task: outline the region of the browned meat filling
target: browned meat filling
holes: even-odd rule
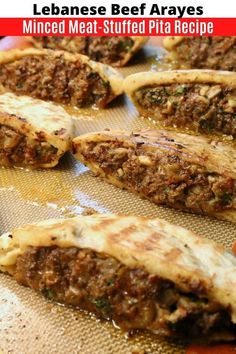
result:
[[[131,51],[134,44],[133,38],[129,37],[122,37],[116,36],[118,37],[88,37],[88,41],[87,54],[90,58],[96,61],[100,61],[106,63],[111,64],[113,63],[119,65],[119,63],[125,56],[125,55]]]
[[[34,37],[34,41],[38,44],[45,48],[66,50],[75,53],[79,53],[87,55],[93,60],[101,62],[108,64],[115,64],[119,65],[119,63],[124,57],[127,53],[131,51],[134,44],[133,38],[129,37],[118,37],[120,36],[112,37],[55,37],[51,37],[46,36],[42,37]]]
[[[160,148],[156,150],[145,149],[145,145],[141,143],[134,146],[126,146],[124,143],[117,141],[99,143],[93,142],[87,144],[85,149],[80,149],[86,161],[98,163],[105,174],[114,176],[116,180],[120,180],[123,186],[132,190],[158,204],[164,204],[182,210],[203,214],[210,214],[218,211],[235,208],[236,206],[236,181],[231,178],[220,175],[216,173],[207,171],[204,167],[183,160],[177,151],[169,154]],[[176,149],[180,150],[182,146],[176,143]]]
[[[66,61],[63,56],[56,57],[52,55],[44,56],[34,56],[32,55],[13,62],[6,64],[0,66],[0,83],[8,89],[18,94],[28,94],[34,97],[72,105],[80,107],[89,106],[95,104],[103,108],[106,105],[111,97],[110,86],[109,82],[104,80],[96,73],[91,70],[90,67],[77,60],[76,62]]]
[[[106,254],[100,254],[88,249],[68,248],[64,249],[49,247],[51,248],[29,248],[23,255],[18,257],[14,277],[21,283],[43,293],[48,298],[63,303],[79,307],[97,315],[102,318],[113,320],[124,330],[139,329],[151,329],[163,335],[185,336],[195,338],[217,334],[221,338],[232,339],[233,328],[226,310],[222,309],[218,304],[207,300],[202,287],[194,285],[192,293],[183,293],[171,282],[154,275],[148,274],[145,270],[136,268],[131,269]],[[225,334],[232,331],[231,336]]]
[[[182,128],[190,128],[191,130],[208,133],[211,132],[218,132],[236,137],[236,89],[231,88],[223,85],[201,84],[170,84],[172,85],[161,86],[145,87],[140,89],[135,92],[135,98],[142,108],[145,115],[156,118],[166,126],[172,126]]]
[[[65,50],[74,53],[86,54],[87,41],[87,37],[72,37],[66,36],[62,37],[54,36],[46,36],[40,37],[34,37],[33,40],[36,44],[37,47],[46,48],[56,50]]]
[[[0,164],[5,166],[16,165],[23,165],[32,166],[36,167],[42,164],[50,163],[57,158],[57,149],[44,141],[39,141],[33,140],[29,141],[26,136],[24,136],[18,132],[9,127],[0,124]]]
[[[218,70],[223,70],[236,71],[236,63],[235,59],[236,55],[236,37],[219,36],[217,37],[189,37],[185,38],[176,46],[175,51],[179,60],[186,64],[191,68],[206,68]]]

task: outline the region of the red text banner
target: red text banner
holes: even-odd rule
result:
[[[6,36],[7,35],[17,36],[21,35],[40,36],[46,35],[49,36],[87,36],[91,35],[96,36],[112,36],[116,35],[127,36],[145,36],[149,35],[153,36],[158,35],[163,36],[167,35],[192,36],[215,36],[219,35],[232,36],[236,36],[236,18],[184,18],[180,19],[176,18],[95,18],[88,17],[84,18],[67,18],[0,18],[0,35]]]

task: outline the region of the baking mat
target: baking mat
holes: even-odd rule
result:
[[[51,170],[29,171],[31,170],[0,168],[0,233],[19,225],[47,218],[72,216],[92,210],[103,213],[120,213],[160,217],[222,243],[229,248],[236,237],[236,228],[234,224],[180,212],[163,207],[159,207],[134,195],[127,191],[123,191],[93,176],[89,170],[74,159],[71,155],[67,154],[61,161],[58,167]],[[40,295],[15,283],[10,277],[0,273],[0,353],[35,354],[59,353],[104,354],[132,354],[157,353],[164,354],[184,353],[184,343],[164,340],[146,332],[136,333],[129,337],[118,329],[114,328],[111,323],[103,322],[81,311],[51,303]],[[109,128],[117,129],[131,129],[146,128],[152,126],[151,122],[140,118],[129,100],[125,97],[120,97],[106,110],[99,111],[95,109],[85,110],[68,109],[75,119],[77,134]],[[158,48],[149,44],[127,67],[121,70],[125,76],[131,73],[148,70],[160,70],[159,56],[163,54]]]

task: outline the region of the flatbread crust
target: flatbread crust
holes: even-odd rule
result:
[[[73,148],[76,158],[91,169],[94,173],[99,175],[109,182],[120,188],[128,189],[135,193],[136,191],[127,187],[125,183],[111,175],[105,173],[98,163],[86,160],[82,152],[85,147],[87,142],[104,142],[115,141],[124,142],[126,147],[141,145],[146,152],[150,151],[160,150],[164,151],[167,155],[174,155],[178,154],[184,160],[192,164],[196,164],[204,167],[210,172],[214,172],[220,175],[231,178],[236,180],[236,155],[234,147],[227,144],[212,140],[204,136],[194,136],[187,134],[177,133],[173,131],[159,130],[146,130],[134,132],[122,131],[117,131],[104,131],[85,134],[73,139]],[[220,219],[236,222],[236,209],[216,212],[212,215]]]
[[[163,45],[166,50],[170,51],[174,50],[175,47],[185,38],[187,38],[183,36],[179,37],[181,36],[167,36],[163,41]]]
[[[159,72],[148,72],[138,73],[128,76],[124,81],[124,89],[127,94],[133,99],[133,95],[136,90],[140,88],[149,86],[175,84],[175,83],[184,84],[190,83],[209,84],[221,84],[235,88],[236,88],[236,73],[227,71],[211,70],[197,69],[192,70],[179,70]]]
[[[71,140],[73,136],[73,119],[62,107],[52,103],[36,99],[26,96],[17,96],[12,93],[5,93],[0,95],[0,125],[7,126],[17,131],[30,140],[38,140],[39,138],[47,142],[54,147],[58,149],[56,159],[49,163],[41,164],[40,167],[52,167],[56,165],[63,154],[71,148]]]
[[[236,258],[225,250],[223,246],[217,244],[207,239],[202,238],[183,228],[171,224],[161,219],[150,219],[142,217],[113,215],[95,215],[89,216],[79,216],[69,219],[49,220],[21,227],[13,230],[0,236],[0,269],[4,272],[13,273],[18,256],[23,254],[29,246],[36,247],[45,247],[56,246],[62,248],[72,247],[85,248],[104,253],[115,258],[128,267],[144,268],[147,272],[174,282],[181,291],[193,293],[200,287],[205,293],[207,298],[218,302],[229,311],[233,323],[236,323],[236,294],[234,290],[236,286]]]
[[[44,49],[28,48],[23,50],[17,49],[10,50],[8,51],[4,51],[0,52],[0,65],[16,61],[22,58],[29,56],[43,56],[47,57],[49,55],[53,57],[58,57],[63,56],[67,60],[73,62],[79,60],[83,63],[89,66],[94,72],[98,73],[103,80],[109,81],[111,88],[111,94],[112,92],[111,100],[118,95],[122,94],[123,90],[122,85],[123,81],[123,77],[118,71],[111,67],[111,66],[90,60],[87,56],[80,54],[71,53],[63,51],[55,51],[48,49]]]
[[[136,92],[141,89],[151,89],[160,86],[166,86],[174,84],[181,85],[192,84],[213,85],[220,85],[235,91],[236,87],[236,73],[225,71],[194,69],[196,70],[181,70],[158,72],[147,72],[134,74],[127,77],[124,81],[124,88],[125,92],[130,98],[141,115],[151,117],[160,123],[161,126],[169,125],[173,128],[175,125],[185,131],[187,127],[201,133],[203,132],[200,127],[200,120],[205,118],[198,113],[199,121],[197,121],[195,127],[193,123],[195,119],[193,114],[191,119],[190,112],[186,114],[186,122],[184,118],[184,113],[181,113],[183,117],[180,117],[180,113],[175,114],[171,110],[168,112],[168,104],[166,103],[163,105],[162,101],[155,103],[150,103],[149,109],[142,105],[141,99],[137,98]],[[207,119],[212,120],[215,125],[212,129],[213,133],[222,135],[224,132],[224,125],[228,125],[226,120],[221,128],[217,128],[217,123],[212,119]],[[209,101],[209,107],[206,106],[205,110],[206,116],[212,106],[214,110],[214,102]],[[236,100],[235,92],[227,95],[230,100]],[[232,122],[232,128],[224,134],[230,135],[234,135],[233,124]],[[210,134],[209,130],[205,129],[203,133]],[[195,104],[191,103],[192,109],[194,111]],[[171,123],[167,123],[169,116],[171,119]],[[182,97],[179,94],[180,106]],[[166,110],[165,115],[161,112]],[[223,119],[225,119],[223,113],[222,114]],[[229,113],[233,116],[233,112]],[[178,95],[175,99],[178,100]]]
[[[192,36],[184,37],[168,37],[163,41],[164,47],[168,52],[165,61],[169,63],[177,69],[195,68],[205,68],[217,70],[226,70],[236,72],[235,58],[236,54],[236,36]]]
[[[149,37],[139,36],[131,36],[130,38],[134,41],[133,45],[130,49],[130,51],[126,53],[122,60],[112,63],[109,65],[120,67],[125,66],[138,50],[142,48],[147,42],[149,39]],[[35,47],[40,49],[42,48],[41,44],[34,40],[34,37],[27,37],[28,41],[34,45]],[[77,51],[75,50],[77,49],[73,48],[73,52]],[[79,54],[79,50],[78,48],[78,52]],[[65,50],[67,49],[66,47]]]

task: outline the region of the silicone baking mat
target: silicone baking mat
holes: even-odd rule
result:
[[[204,236],[222,243],[229,248],[235,238],[235,225],[230,223],[185,213],[162,207],[157,206],[130,193],[119,189],[93,176],[89,170],[74,159],[71,155],[67,154],[56,168],[49,170],[30,171],[23,169],[16,169],[0,168],[0,233],[4,232],[15,226],[48,218],[73,216],[87,211],[91,209],[103,213],[122,213],[163,218],[171,222],[188,228]],[[71,353],[92,354],[124,354],[131,353],[136,354],[153,353],[184,353],[185,349],[184,343],[167,341],[145,332],[128,335],[117,329],[110,323],[100,321],[89,315],[78,310],[51,303],[40,295],[15,283],[10,277],[0,273],[0,353],[35,354]],[[137,129],[151,127],[152,123],[140,118],[129,100],[125,97],[120,97],[112,103],[108,109],[100,111],[94,109],[88,110],[70,110],[75,119],[77,134],[109,128]],[[159,57],[163,52],[149,43],[126,68],[121,70],[124,75],[140,71],[153,70],[160,70]]]

